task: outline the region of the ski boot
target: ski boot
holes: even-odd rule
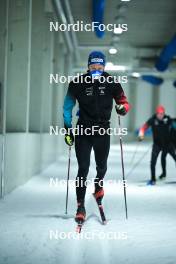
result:
[[[77,222],[84,222],[86,217],[86,212],[85,207],[83,202],[78,202],[78,206],[75,218],[76,223]]]
[[[164,173],[162,173],[159,177],[160,180],[162,180],[166,178],[166,174]]]
[[[156,181],[154,180],[149,180],[147,183],[148,186],[151,186],[156,185]]]
[[[104,212],[103,206],[102,204],[102,200],[104,196],[104,190],[102,187],[99,191],[95,191],[95,193],[93,193],[93,195],[95,199],[98,206],[99,211],[101,218],[103,226],[104,225],[107,223],[106,218]]]
[[[102,187],[99,191],[95,191],[95,193],[93,193],[93,195],[99,205],[101,205],[103,197],[104,197],[104,190]]]

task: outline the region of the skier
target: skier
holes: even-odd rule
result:
[[[72,146],[75,139],[75,149],[78,165],[78,173],[76,179],[77,183],[76,188],[77,204],[78,206],[75,219],[77,222],[80,220],[84,221],[86,216],[85,204],[86,184],[86,179],[88,174],[90,162],[90,156],[92,148],[94,150],[97,174],[94,180],[95,188],[94,197],[100,204],[104,195],[103,183],[103,179],[107,170],[107,161],[110,145],[110,136],[108,133],[102,134],[98,132],[92,133],[93,127],[97,126],[97,131],[99,128],[108,129],[110,125],[110,118],[114,99],[116,103],[116,110],[119,115],[125,115],[129,110],[129,104],[121,86],[118,82],[113,82],[114,78],[104,71],[105,65],[105,55],[99,51],[93,51],[88,58],[88,69],[87,73],[70,82],[64,102],[63,112],[65,128],[67,132],[65,136],[65,141],[67,145]],[[79,104],[79,116],[77,124],[77,127],[83,126],[84,130],[83,134],[75,135],[74,137],[72,130],[72,110],[76,103],[77,100]],[[86,130],[87,129],[91,130],[91,135],[87,135]]]
[[[172,120],[171,135],[171,139],[176,150],[176,118],[175,118],[173,119]]]
[[[166,160],[167,152],[163,151],[161,157],[162,173],[159,177],[160,180],[161,178],[161,180],[166,178]],[[172,119],[171,127],[170,138],[171,136],[171,141],[173,144],[175,148],[176,151],[176,119]]]
[[[159,105],[156,109],[156,113],[140,128],[139,132],[138,137],[140,141],[144,139],[144,135],[146,130],[150,127],[152,128],[153,138],[153,143],[151,159],[151,180],[149,180],[147,184],[150,185],[155,185],[156,183],[155,169],[158,156],[161,150],[163,153],[162,164],[163,172],[159,179],[162,179],[166,174],[166,169],[165,158],[168,152],[176,162],[176,155],[175,150],[173,144],[171,140],[171,134],[172,120],[169,116],[165,114],[165,108],[161,105]]]

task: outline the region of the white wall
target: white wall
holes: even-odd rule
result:
[[[60,85],[51,85],[49,82],[49,74],[54,72],[67,75],[66,58],[70,56],[66,49],[64,54],[62,47],[66,46],[64,38],[60,38],[59,33],[49,32],[49,21],[54,20],[55,14],[51,11],[45,13],[45,1],[41,0],[36,1],[32,0],[27,1],[9,0],[9,12],[8,16],[9,24],[9,30],[7,31],[8,41],[7,72],[8,81],[6,86],[7,96],[5,99],[7,105],[6,109],[7,117],[5,131],[6,129],[5,140],[5,163],[3,176],[5,184],[4,194],[6,194],[18,186],[24,183],[37,173],[53,162],[57,160],[58,156],[67,149],[64,142],[64,138],[60,136],[49,136],[49,130],[50,125],[58,125],[61,127],[63,123],[63,116],[62,107],[66,86]],[[2,155],[1,148],[2,140],[0,142],[0,166]],[[72,67],[72,63],[69,63],[70,67]],[[62,44],[59,40],[62,39]]]
[[[172,116],[176,117],[176,88],[174,88],[173,83],[173,81],[168,80],[163,83],[163,84],[160,88],[159,99],[159,103],[165,106],[167,114],[171,115]]]
[[[136,101],[134,106],[135,108],[135,128],[139,128],[152,114],[153,109],[152,108],[152,103],[153,89],[155,88],[146,82],[139,80],[136,88],[137,89],[136,94]]]
[[[47,167],[50,163],[54,161],[56,156],[56,148],[55,150],[56,139],[54,136],[50,136],[47,134],[25,133],[7,133],[5,137],[5,193],[12,191],[16,187],[24,183],[37,173],[41,170]]]

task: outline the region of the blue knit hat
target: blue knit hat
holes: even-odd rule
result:
[[[90,53],[88,59],[88,66],[94,64],[99,64],[105,66],[106,61],[105,56],[102,52],[98,51],[94,51]]]

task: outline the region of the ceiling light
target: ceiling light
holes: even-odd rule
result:
[[[107,63],[105,67],[105,70],[114,71],[125,71],[126,70],[126,66],[122,65],[114,65],[114,64],[110,62],[111,63]]]
[[[117,49],[115,48],[110,48],[109,51],[110,54],[116,54],[117,53]]]
[[[130,75],[136,78],[138,78],[142,75],[141,74],[137,72],[134,72]]]
[[[111,62],[107,62],[106,64],[106,68],[107,67],[113,66],[113,63]]]
[[[121,27],[116,27],[118,28],[114,28],[114,34],[122,34],[123,30]]]

